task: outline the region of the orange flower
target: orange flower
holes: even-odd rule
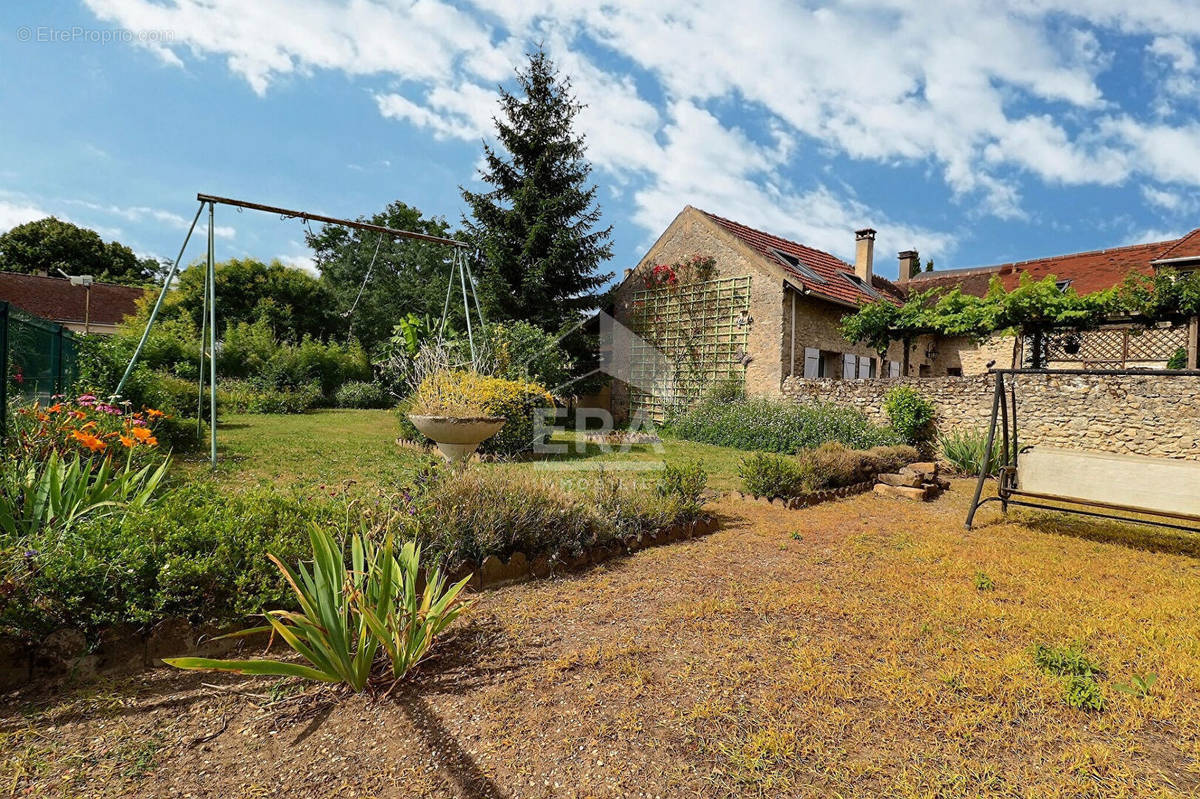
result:
[[[94,429],[98,426],[94,420],[88,422],[81,426],[80,430],[89,430]]]
[[[146,409],[146,413],[149,418],[158,418],[164,416],[163,412],[159,410],[153,409]]]
[[[68,412],[72,417],[78,420],[86,419],[86,413],[78,410],[72,410]]]
[[[106,443],[99,438],[83,431],[77,430],[72,432],[72,438],[80,442],[81,445],[93,452],[102,451],[107,447]]]
[[[64,408],[63,403],[57,403],[45,409],[47,413],[56,414],[61,412]]]
[[[122,445],[127,448],[132,448],[135,444],[135,440],[131,437],[120,435],[119,438]]]
[[[143,427],[134,427],[131,431],[134,437],[139,441],[145,443],[157,443],[150,429]]]

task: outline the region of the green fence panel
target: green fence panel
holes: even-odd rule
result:
[[[69,390],[78,377],[78,342],[73,333],[64,326],[26,314],[7,303],[0,302],[0,436],[5,432],[9,411],[15,399],[46,401]]]

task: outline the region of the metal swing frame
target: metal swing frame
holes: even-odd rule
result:
[[[166,275],[142,335],[112,396],[119,397],[138,361],[166,296],[174,279],[179,272],[183,256],[204,209],[208,208],[207,246],[203,298],[197,424],[200,429],[205,385],[204,362],[208,357],[209,374],[210,464],[215,470],[217,463],[217,380],[215,359],[217,318],[216,314],[214,220],[216,204],[276,214],[283,219],[298,219],[375,232],[397,238],[420,240],[453,247],[454,254],[439,336],[445,326],[451,293],[456,275],[461,285],[472,363],[476,367],[476,352],[468,293],[469,283],[481,331],[485,325],[469,263],[464,254],[471,246],[455,239],[408,231],[379,225],[207,194],[197,193],[199,205],[179,252]],[[359,297],[366,284],[365,279]]]
[[[1140,376],[1200,378],[1200,370],[1141,370],[1121,369],[1102,370],[1040,369],[991,369],[995,384],[987,440],[973,497],[965,522],[966,529],[971,529],[976,512],[985,503],[998,502],[1005,514],[1010,505],[1074,514],[1122,522],[1157,526],[1200,534],[1200,516],[1076,498],[1056,496],[1020,490],[1018,479],[1018,458],[1021,452],[1018,437],[1016,377],[1024,375],[1037,376],[1057,375],[1070,376]],[[1003,460],[996,477],[992,478],[987,467],[992,461],[996,443],[1000,444]],[[983,488],[988,479],[997,480],[997,496],[982,498]],[[1140,518],[1130,514],[1140,514],[1159,518]],[[1046,502],[1063,503],[1067,506],[1051,505]],[[996,442],[998,426],[1000,431],[1000,441]]]

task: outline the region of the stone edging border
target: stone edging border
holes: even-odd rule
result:
[[[729,491],[729,496],[742,501],[771,505],[788,509],[799,509],[828,501],[847,497],[871,491],[877,480],[873,478],[856,484],[813,492],[794,497],[768,497],[744,493],[739,491]]]
[[[128,674],[162,666],[161,658],[181,656],[220,657],[266,645],[268,635],[221,640],[218,636],[241,628],[191,624],[186,618],[173,617],[161,620],[146,633],[131,626],[119,626],[101,630],[97,647],[88,653],[86,638],[81,631],[69,628],[54,631],[32,646],[13,638],[0,638],[0,692],[26,686],[35,679],[51,679],[69,676],[88,678],[103,674]],[[470,575],[469,588],[484,590],[570,572],[577,572],[596,564],[646,548],[708,534],[719,528],[719,521],[712,515],[693,522],[673,525],[637,539],[593,547],[578,555],[563,553],[536,556],[531,560],[522,552],[515,553],[506,561],[490,555],[480,563],[464,561],[450,572],[454,581]]]

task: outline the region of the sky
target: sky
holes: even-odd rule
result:
[[[343,0],[49,0],[0,5],[0,230],[52,213],[121,241],[143,255],[174,258],[203,192],[344,217],[370,215],[396,199],[457,223],[464,210],[459,187],[476,188],[483,141],[490,138],[498,86],[509,87],[528,50],[543,45],[586,107],[579,117],[605,222],[613,227],[612,272],[634,265],[680,210],[689,204],[853,260],[855,229],[877,229],[876,272],[894,278],[897,251],[915,248],[941,268],[965,267],[1176,237],[1200,225],[1200,18],[1193,0],[838,0],[818,4],[791,0],[607,0],[603,4],[555,0]],[[216,258],[249,257],[312,265],[299,221],[218,207],[215,230]],[[202,235],[184,259],[202,256]]]

